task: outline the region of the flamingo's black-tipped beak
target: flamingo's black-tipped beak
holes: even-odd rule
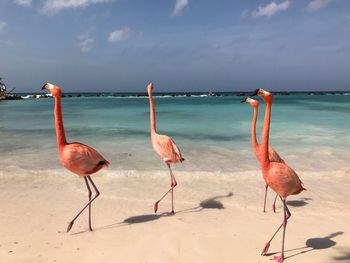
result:
[[[41,90],[45,90],[46,88],[46,84],[44,84],[41,89]]]
[[[256,96],[258,93],[259,89],[257,89],[251,94],[249,95],[251,96]]]
[[[241,103],[245,103],[247,100],[247,98],[245,98],[245,99],[241,101]]]

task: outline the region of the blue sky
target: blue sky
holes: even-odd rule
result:
[[[9,87],[16,87],[17,92],[38,91],[45,81],[59,85],[66,91],[145,91],[148,82],[154,82],[157,91],[238,91],[250,90],[261,87],[271,90],[350,90],[350,0],[259,0],[245,1],[223,0],[41,0],[8,0],[0,2],[0,75]]]

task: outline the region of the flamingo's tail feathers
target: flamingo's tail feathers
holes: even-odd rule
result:
[[[303,191],[304,191],[308,190],[302,186],[302,182],[300,185],[300,188],[292,194],[296,195]]]
[[[301,189],[302,187],[301,191],[307,191],[307,189],[303,187],[303,182],[301,182]]]
[[[106,160],[103,160],[99,162],[98,165],[103,166],[104,166],[108,167],[110,164],[111,163]]]

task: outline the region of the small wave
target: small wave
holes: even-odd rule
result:
[[[208,97],[208,95],[204,94],[200,94],[202,95],[189,95],[192,97]]]
[[[33,99],[46,98],[53,97],[53,95],[51,94],[30,94],[21,96],[19,96],[23,99]]]

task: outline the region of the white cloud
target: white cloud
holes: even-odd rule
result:
[[[277,4],[273,1],[265,6],[264,7],[260,6],[259,5],[258,10],[252,12],[252,16],[255,17],[255,18],[264,16],[269,17],[277,13],[278,12],[287,10],[290,6],[290,1],[288,0],[278,4]]]
[[[46,15],[54,15],[65,9],[80,8],[87,7],[87,6],[99,3],[109,2],[111,0],[45,0],[41,9],[41,12]]]
[[[2,32],[7,25],[7,23],[3,21],[0,21],[0,32]]]
[[[79,36],[78,37],[79,41],[78,45],[80,49],[81,52],[86,53],[91,51],[93,47],[94,41],[95,40],[88,35],[90,34],[84,34]]]
[[[317,11],[322,8],[329,4],[332,0],[313,0],[310,2],[309,3],[305,9],[306,11],[313,12]]]
[[[183,10],[188,4],[188,0],[176,0],[175,6],[173,11],[173,15],[178,16],[176,15],[180,15]]]
[[[14,3],[21,6],[30,6],[32,2],[32,0],[14,0]]]
[[[133,32],[134,31],[127,27],[124,27],[124,28],[117,30],[114,31],[109,33],[108,41],[111,42],[119,42],[127,40],[132,34]]]

